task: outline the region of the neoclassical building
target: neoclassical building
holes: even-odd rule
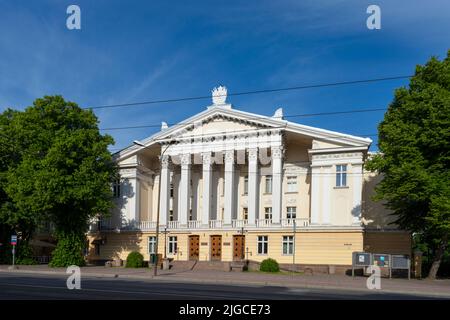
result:
[[[158,242],[158,253],[173,260],[228,261],[247,259],[257,261],[270,257],[282,264],[350,266],[353,251],[371,251],[409,254],[411,249],[410,235],[390,224],[392,219],[382,205],[371,201],[373,189],[380,177],[364,171],[364,163],[369,156],[370,139],[312,127],[284,120],[281,107],[270,117],[237,110],[226,101],[226,88],[221,86],[212,91],[213,103],[203,111],[173,126],[163,123],[159,132],[141,141],[137,141],[114,155],[120,169],[120,179],[113,186],[116,205],[110,218],[101,220],[90,230],[91,248],[90,259],[103,260],[118,257],[124,259],[130,251],[140,251],[148,260]],[[156,228],[159,218],[159,236],[157,241]]]

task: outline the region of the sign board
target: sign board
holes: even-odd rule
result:
[[[17,246],[17,235],[12,235],[11,238],[11,245],[15,246],[16,244]]]
[[[379,267],[387,267],[389,268],[391,264],[391,256],[388,254],[373,254],[373,264]]]
[[[393,255],[392,258],[392,268],[395,269],[409,269],[410,267],[410,259],[408,255]]]
[[[371,255],[370,253],[362,252],[353,252],[353,265],[356,266],[370,266],[371,264]]]

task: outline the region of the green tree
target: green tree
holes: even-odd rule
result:
[[[101,135],[98,128],[98,120],[92,111],[79,108],[74,102],[66,102],[61,96],[47,96],[34,101],[33,105],[20,112],[9,110],[5,112],[8,120],[6,126],[2,130],[4,148],[11,148],[10,156],[16,160],[2,175],[3,182],[2,187],[7,199],[3,204],[7,224],[16,223],[21,227],[29,222],[34,228],[38,221],[52,221],[55,226],[55,233],[58,243],[53,255],[52,266],[64,266],[83,263],[82,248],[90,219],[99,214],[107,215],[112,205],[112,195],[110,184],[116,176],[117,169],[107,148],[114,140],[108,135]]]
[[[397,223],[401,228],[425,235],[433,249],[433,262],[428,277],[435,278],[442,259],[449,245],[450,221],[450,61],[450,50],[441,62],[434,56],[423,66],[417,66],[408,88],[400,88],[395,91],[395,96],[378,128],[380,153],[367,162],[367,169],[377,171],[383,174],[383,179],[376,188],[375,200],[386,200],[386,206],[393,211]]]

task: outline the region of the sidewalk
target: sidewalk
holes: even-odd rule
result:
[[[278,286],[294,288],[332,289],[368,292],[402,293],[403,294],[450,298],[450,280],[422,280],[393,279],[381,278],[381,290],[369,290],[366,286],[367,277],[355,277],[340,275],[271,274],[256,272],[247,272],[199,271],[184,271],[158,270],[158,276],[153,277],[153,270],[145,268],[140,269],[112,268],[100,266],[81,267],[82,276],[132,279],[150,281],[189,282],[214,284],[235,285]],[[45,265],[31,266],[21,266],[15,270],[8,270],[8,266],[0,265],[0,272],[17,273],[51,274],[58,275],[66,275],[66,268],[50,268]]]

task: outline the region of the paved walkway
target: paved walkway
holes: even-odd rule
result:
[[[187,271],[158,270],[158,276],[153,277],[153,270],[147,268],[137,269],[131,269],[114,267],[92,266],[81,268],[82,276],[123,278],[153,281],[185,282],[231,284],[283,286],[282,287],[334,289],[370,292],[379,291],[384,292],[436,296],[450,298],[450,280],[439,280],[395,279],[381,278],[381,290],[369,290],[366,286],[367,277],[355,277],[340,275],[269,274],[258,272],[232,272],[201,270],[197,271],[185,270]],[[31,266],[20,266],[15,270],[8,270],[8,266],[4,265],[0,265],[0,272],[52,274],[66,275],[66,268],[50,268],[45,265]]]

